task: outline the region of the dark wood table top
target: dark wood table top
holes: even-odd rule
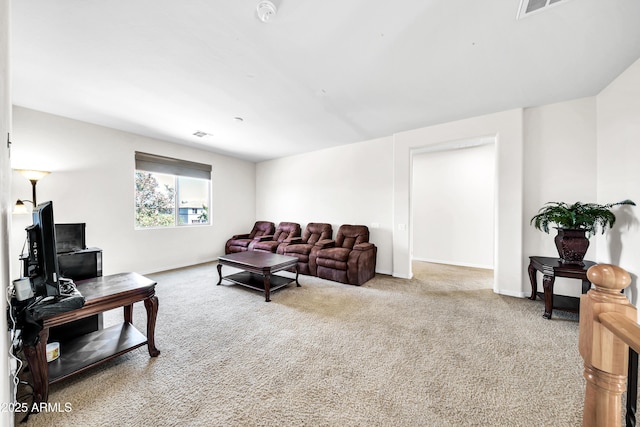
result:
[[[583,265],[575,264],[565,264],[558,258],[549,257],[531,256],[530,259],[532,263],[542,271],[549,273],[555,272],[556,275],[563,272],[569,272],[573,273],[578,272],[585,272],[592,266],[597,264],[592,261],[584,260]]]
[[[116,297],[124,293],[130,293],[137,290],[145,291],[153,287],[158,283],[150,279],[137,273],[128,272],[82,280],[75,283],[78,289],[85,298],[85,306],[93,304],[106,297]]]
[[[78,309],[49,316],[43,319],[44,327],[52,327],[112,309],[135,303],[154,296],[157,282],[139,274],[130,272],[98,277],[75,282],[78,290],[85,299],[84,305]]]
[[[245,251],[223,255],[217,259],[223,263],[227,262],[233,264],[262,269],[267,269],[288,264],[296,264],[298,260],[296,257],[257,251]]]

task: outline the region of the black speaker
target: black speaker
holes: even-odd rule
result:
[[[102,250],[98,248],[87,248],[72,252],[62,253],[58,253],[58,263],[60,276],[76,281],[102,276]],[[50,328],[49,342],[59,341],[64,342],[79,336],[99,330],[103,328],[103,315],[102,313],[71,322],[67,324]]]
[[[57,251],[58,254],[62,253],[78,251],[86,249],[86,223],[63,223],[61,224],[55,224],[56,241]]]
[[[102,276],[102,250],[98,248],[88,248],[82,250],[64,253],[58,253],[58,258],[59,272],[62,277],[69,278],[75,281]]]

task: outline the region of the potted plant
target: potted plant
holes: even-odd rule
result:
[[[594,203],[584,203],[578,202],[571,204],[563,202],[547,202],[529,222],[537,229],[549,233],[549,225],[554,223],[559,233],[555,238],[555,244],[562,262],[569,264],[581,264],[589,245],[588,238],[600,231],[603,235],[605,230],[613,226],[616,218],[612,210],[613,206],[624,205],[635,205],[634,201],[628,200],[603,205]]]

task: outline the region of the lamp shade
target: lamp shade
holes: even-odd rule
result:
[[[46,171],[28,170],[21,169],[16,171],[20,172],[25,178],[26,178],[31,181],[37,181],[44,177],[45,176],[51,172]]]
[[[29,211],[27,207],[24,203],[26,200],[25,201],[21,200],[17,200],[12,213],[15,214],[25,214],[29,213]],[[26,202],[33,203],[29,201],[28,201]]]

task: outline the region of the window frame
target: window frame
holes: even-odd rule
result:
[[[136,151],[135,154],[134,177],[134,229],[139,230],[160,229],[179,228],[193,226],[199,227],[212,225],[211,216],[212,190],[211,180],[212,166],[207,164],[200,163]],[[137,221],[138,207],[135,201],[136,193],[136,175],[138,172],[164,175],[173,177],[174,193],[173,224],[165,226],[160,225],[147,227],[139,226]],[[189,178],[200,179],[207,182],[207,222],[187,223],[181,223],[180,191],[180,186],[179,182],[180,178]],[[187,209],[190,211],[194,208],[188,205]]]

